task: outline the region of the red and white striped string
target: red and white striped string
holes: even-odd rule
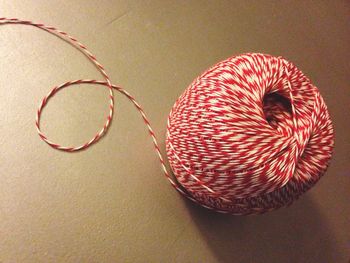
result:
[[[185,91],[175,104],[168,118],[166,146],[169,162],[177,180],[172,179],[166,167],[154,132],[141,106],[127,91],[111,83],[110,79],[104,68],[87,48],[75,38],[56,28],[39,23],[11,18],[0,18],[0,24],[19,24],[37,27],[62,38],[80,50],[99,70],[104,80],[93,80],[89,79],[69,81],[53,88],[40,104],[36,118],[36,125],[39,136],[54,149],[70,152],[84,150],[99,140],[105,133],[111,124],[114,108],[114,99],[113,90],[117,90],[128,98],[139,112],[146,125],[162,168],[163,172],[173,187],[186,197],[202,206],[222,213],[241,214],[263,213],[289,204],[316,183],[327,168],[333,149],[334,139],[332,124],[325,104],[318,90],[303,73],[292,64],[284,59],[261,54],[246,54],[230,58],[216,65],[197,78]],[[110,105],[109,112],[104,126],[92,139],[82,145],[74,147],[63,146],[49,140],[40,130],[40,119],[42,111],[52,96],[62,89],[76,84],[94,84],[106,86],[109,90]]]
[[[216,210],[237,214],[263,213],[290,204],[319,180],[326,169],[332,154],[334,141],[333,128],[327,108],[318,90],[298,68],[283,58],[253,53],[232,57],[215,65],[197,78],[179,98],[172,109],[169,117],[167,135],[167,152],[170,164],[179,183],[199,202]]]
[[[162,170],[164,174],[174,188],[183,195],[195,202],[199,203],[186,193],[171,177],[165,165],[164,159],[160,151],[159,145],[156,136],[144,111],[138,102],[134,99],[132,95],[122,88],[112,84],[108,75],[103,65],[99,63],[95,56],[87,49],[88,48],[76,39],[65,32],[58,29],[52,26],[48,26],[42,23],[36,23],[31,21],[14,18],[0,18],[0,25],[11,24],[16,24],[33,26],[46,31],[59,37],[67,41],[83,53],[96,67],[100,72],[104,79],[103,81],[90,79],[84,79],[69,81],[53,88],[42,100],[37,111],[36,118],[36,125],[37,131],[42,140],[55,149],[68,152],[75,152],[86,149],[99,140],[107,131],[112,121],[114,110],[114,98],[113,89],[116,90],[126,96],[134,105],[140,114],[145,124],[152,139],[153,144],[161,165]],[[45,134],[41,131],[40,124],[41,115],[44,108],[47,104],[50,98],[51,98],[59,91],[64,88],[79,84],[97,84],[106,86],[109,90],[110,105],[109,106],[109,113],[106,121],[102,129],[90,140],[84,144],[79,146],[63,146],[57,143],[50,141]]]

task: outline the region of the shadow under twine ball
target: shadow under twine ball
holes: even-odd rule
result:
[[[221,212],[236,214],[251,214],[267,212],[290,204],[317,182],[326,170],[332,154],[334,142],[333,126],[326,105],[318,90],[311,82],[295,65],[280,57],[254,53],[232,57],[215,65],[193,81],[176,102],[169,115],[167,129],[166,149],[171,168],[178,182],[194,201],[205,207]]]

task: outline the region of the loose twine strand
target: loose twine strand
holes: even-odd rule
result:
[[[80,42],[74,37],[65,32],[58,29],[52,26],[48,26],[42,23],[36,23],[32,21],[22,20],[15,18],[8,18],[2,17],[0,20],[0,25],[5,24],[17,24],[33,26],[46,31],[57,36],[62,39],[67,41],[85,55],[96,67],[104,79],[105,81],[89,79],[82,79],[69,81],[53,88],[42,100],[37,111],[35,124],[39,135],[43,141],[53,148],[61,151],[70,152],[77,152],[88,148],[93,144],[100,140],[104,136],[111,124],[114,112],[114,95],[113,90],[116,90],[126,96],[131,101],[138,111],[147,127],[150,136],[151,136],[154,147],[161,165],[162,171],[172,186],[180,193],[196,203],[199,203],[180,188],[171,177],[165,165],[164,159],[160,151],[159,145],[156,136],[144,111],[140,105],[131,94],[122,88],[112,84],[110,79],[103,65],[99,63],[96,57],[89,51],[85,45]],[[76,84],[96,84],[106,86],[109,90],[109,112],[105,123],[102,129],[91,139],[87,142],[79,146],[63,146],[57,143],[50,141],[45,134],[41,131],[40,122],[42,113],[49,100],[58,92],[63,89]]]

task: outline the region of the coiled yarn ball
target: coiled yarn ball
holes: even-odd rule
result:
[[[326,170],[332,153],[334,142],[333,128],[327,108],[318,90],[310,81],[295,65],[280,57],[254,53],[232,57],[215,65],[193,81],[176,102],[169,115],[167,129],[166,149],[171,168],[178,182],[196,202],[203,206],[217,211],[235,214],[244,214],[261,213],[279,208],[290,204],[317,182]]]

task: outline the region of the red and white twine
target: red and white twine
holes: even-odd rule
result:
[[[102,137],[110,125],[113,116],[114,102],[113,90],[120,92],[132,102],[143,118],[152,140],[163,171],[173,187],[188,198],[202,206],[219,212],[235,214],[250,214],[261,213],[279,208],[290,204],[317,182],[326,170],[333,151],[334,139],[333,128],[327,108],[318,90],[303,73],[291,63],[280,57],[253,53],[232,57],[215,65],[196,79],[184,92],[176,102],[169,115],[167,127],[166,149],[170,165],[177,180],[172,179],[166,167],[153,130],[143,110],[136,100],[125,90],[112,84],[104,68],[87,48],[76,39],[68,34],[53,27],[38,23],[16,19],[0,18],[0,24],[20,24],[34,26],[54,34],[67,41],[84,53],[100,72],[105,80],[80,80],[70,81],[54,88],[42,101],[37,112],[36,125],[40,137],[53,148],[64,151],[73,152],[86,149]],[[66,147],[50,141],[40,130],[40,120],[41,114],[49,99],[62,89],[77,84],[96,84],[106,86],[110,92],[110,107],[105,125],[89,142],[76,147]]]

